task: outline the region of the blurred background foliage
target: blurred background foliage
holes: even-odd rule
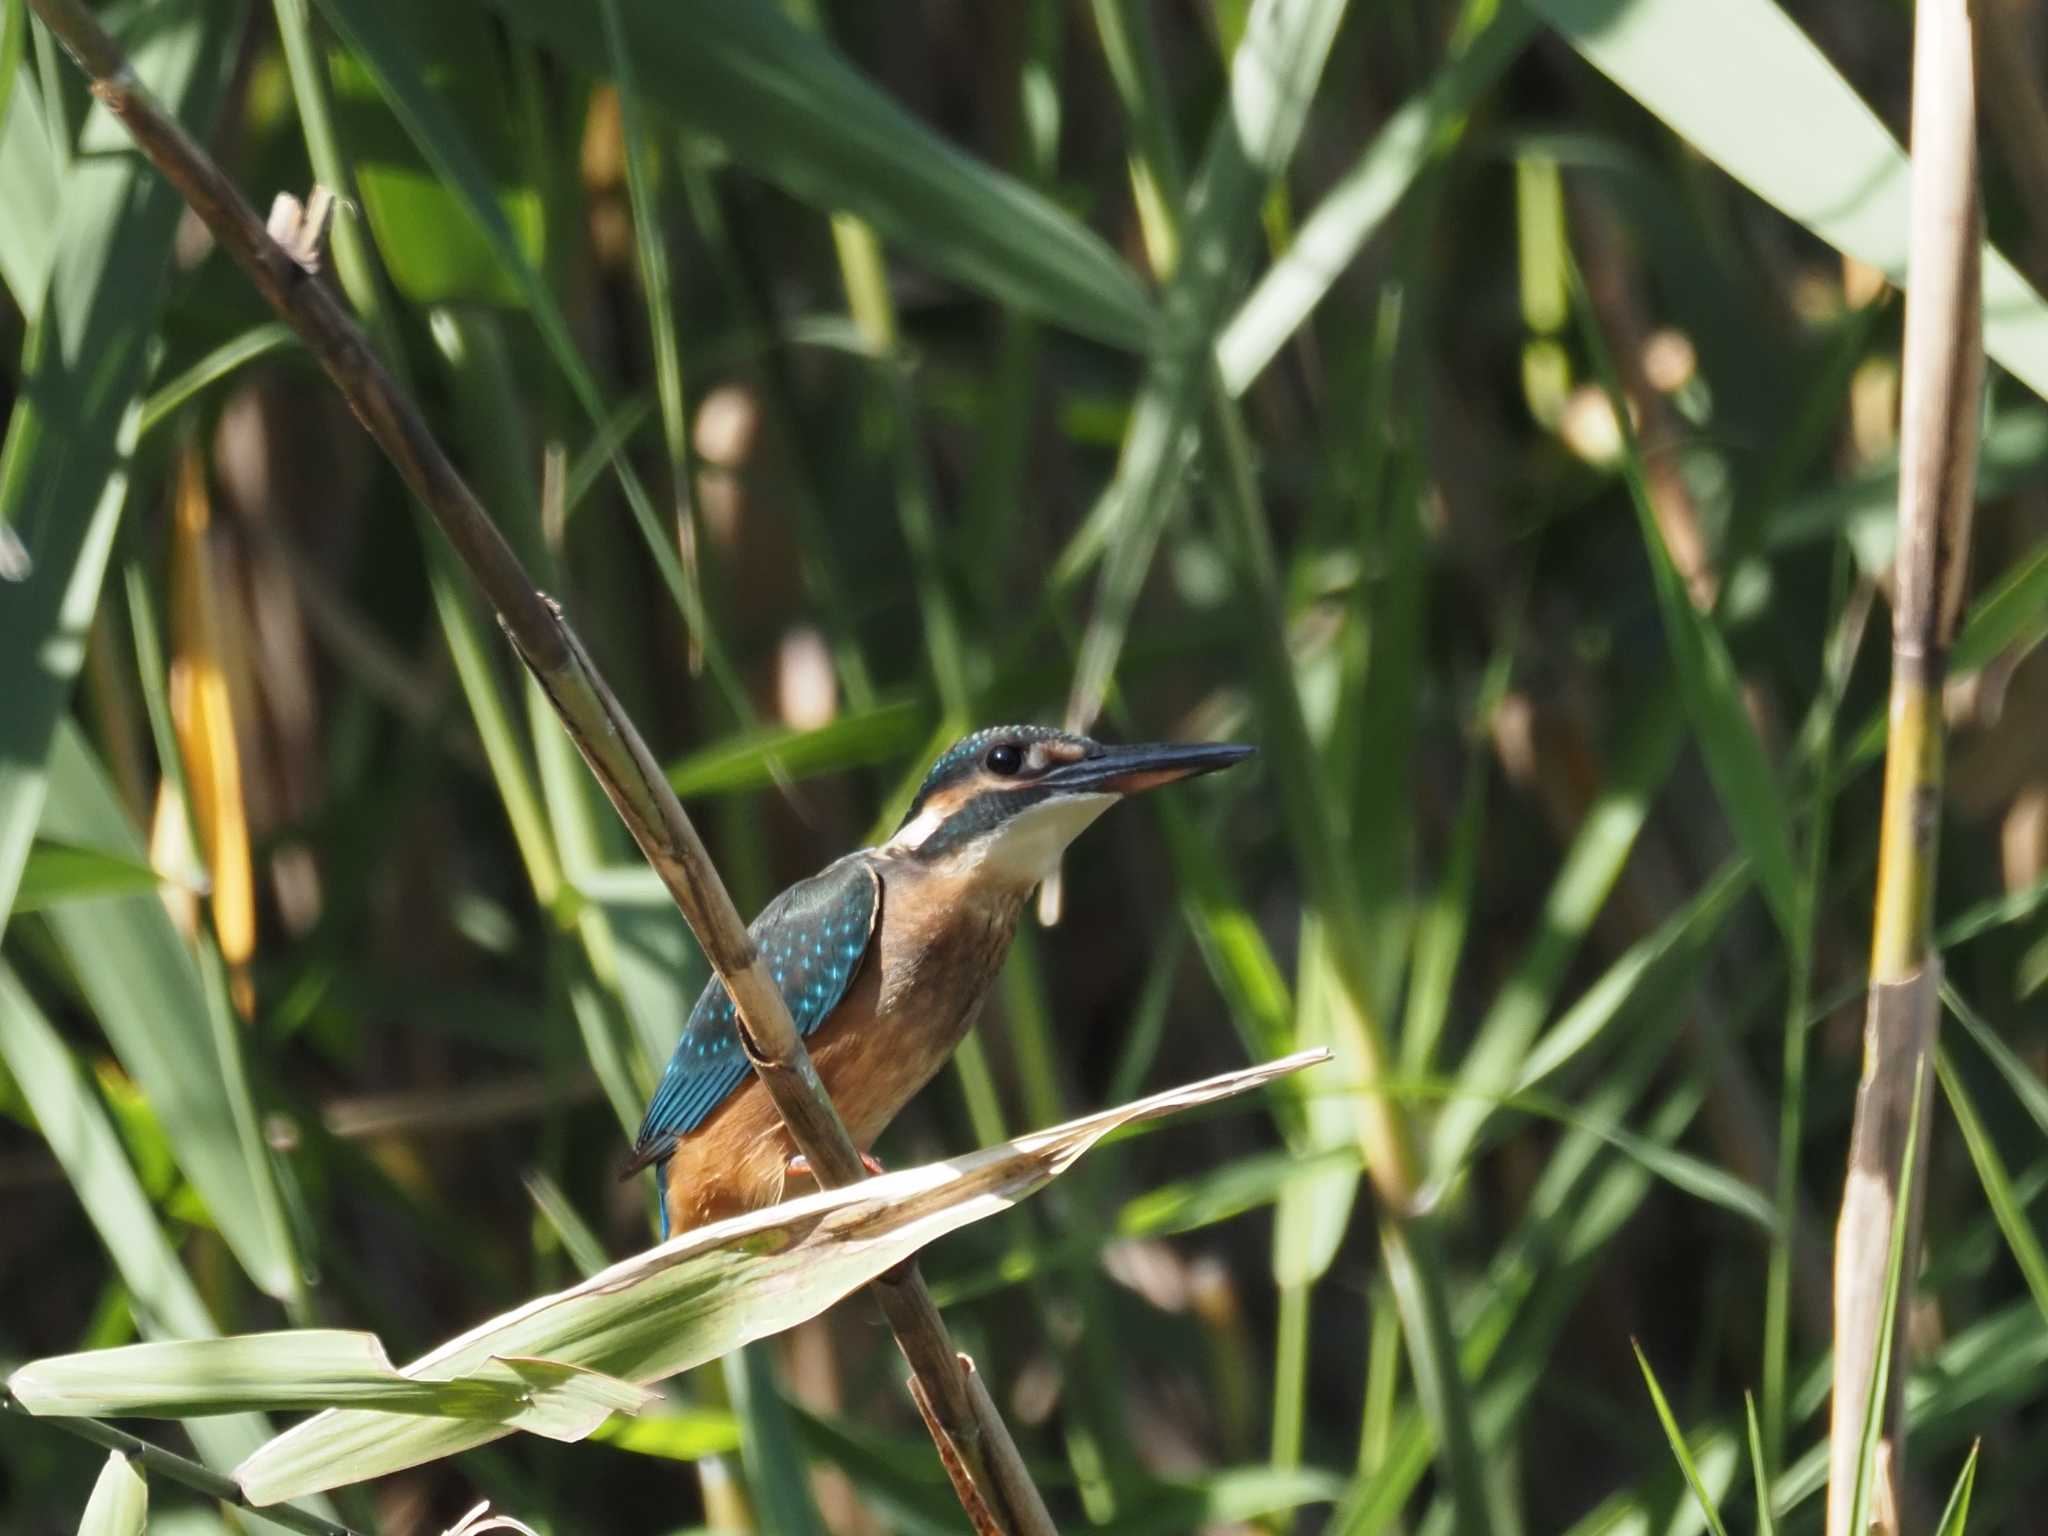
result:
[[[1730,1528],[1818,1528],[1831,1235],[1859,1054],[1895,478],[1909,8],[1761,0],[899,4],[158,0],[106,9],[146,76],[252,193],[342,187],[329,264],[374,337],[667,762],[744,909],[891,824],[936,748],[974,724],[1066,717],[1116,736],[1220,735],[1261,744],[1257,766],[1120,814],[1078,845],[970,1045],[882,1143],[902,1165],[1310,1042],[1339,1053],[1296,1092],[1108,1149],[1033,1203],[940,1244],[925,1269],[1075,1530],[1700,1529],[1629,1346],[1639,1340]],[[306,1322],[376,1330],[398,1359],[650,1239],[650,1191],[613,1170],[705,970],[692,942],[400,485],[256,297],[121,140],[19,0],[0,29],[0,531],[0,1191],[0,1358]],[[2048,314],[2025,278],[2048,279],[2048,104],[2032,7],[1983,6],[1990,352],[1975,597],[1948,698],[1955,733],[1939,893],[1953,1008],[1911,1336],[1915,1477],[1931,1510],[1980,1436],[1977,1521],[2021,1530],[2047,1490],[2048,1262],[2043,1256],[2048,708]],[[571,1447],[523,1437],[340,1498],[365,1530],[439,1531],[483,1495],[542,1530],[952,1531],[963,1527],[872,1314],[859,1305],[673,1385],[664,1411]],[[0,1524],[25,1533],[74,1527],[97,1453],[17,1420],[0,1438]],[[1441,1251],[1411,1271],[1379,1226],[1384,1128],[1356,1087],[1378,1063]],[[194,1422],[195,1454],[227,1467],[267,1431],[250,1417]],[[153,1481],[158,1528],[209,1532],[225,1517]],[[1407,1285],[1446,1322],[1456,1368],[1402,1327]]]

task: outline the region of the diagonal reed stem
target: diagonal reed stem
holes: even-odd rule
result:
[[[653,868],[660,876],[737,1005],[742,1045],[796,1141],[825,1185],[839,1187],[865,1176],[860,1160],[796,1033],[791,1018],[698,835],[648,749],[555,603],[540,591],[340,301],[272,237],[233,181],[144,89],[118,45],[77,0],[30,0],[33,8],[88,76],[94,96],[115,116],[315,357],[449,541]],[[1002,1530],[1021,1536],[1051,1536],[1051,1519],[989,1394],[976,1390],[914,1263],[871,1285],[919,1386],[942,1456],[963,1466]]]
[[[352,1528],[285,1503],[261,1507],[252,1504],[233,1480],[204,1465],[93,1418],[69,1416],[41,1418],[41,1422],[122,1455],[138,1468],[250,1513],[277,1526],[309,1536],[356,1536]],[[0,1387],[0,1412],[22,1414],[26,1412],[11,1393]]]
[[[1947,655],[1961,615],[1973,499],[1983,366],[1974,40],[1970,0],[1921,0],[1915,19],[1909,284],[1905,323],[1898,552],[1896,564],[1890,714],[1864,1057],[1836,1243],[1834,1372],[1827,1530],[1830,1536],[1849,1536],[1871,1383],[1886,1352],[1899,1362],[1875,1411],[1883,1416],[1870,1503],[1871,1529],[1894,1534],[1904,1525],[1904,1306],[1886,1322],[1885,1300],[1895,1221],[1903,1231],[1906,1277],[1916,1268],[1927,1139],[1921,1136],[1903,1196],[1901,1160],[1932,1084],[1941,965],[1931,926],[1944,753],[1942,693]]]

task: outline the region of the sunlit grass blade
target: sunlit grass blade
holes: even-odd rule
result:
[[[10,527],[32,562],[25,580],[9,583],[0,608],[0,928],[4,924],[46,793],[45,765],[55,727],[76,676],[126,491],[125,459],[135,440],[138,415],[133,407],[168,276],[169,245],[180,205],[176,194],[133,153],[119,127],[95,107],[81,139],[93,149],[62,173],[62,208],[46,302],[34,328],[0,459],[0,524]],[[153,13],[135,38],[134,64],[141,77],[197,130],[208,120],[232,51],[225,44],[234,7],[222,0],[187,0]]]
[[[1603,1037],[1652,980],[1663,977],[1672,963],[1701,959],[1714,942],[1749,883],[1747,863],[1738,860],[1720,871],[1689,901],[1657,928],[1624,951],[1557,1019],[1525,1055],[1513,1083],[1518,1091],[1528,1090],[1560,1072]]]
[[[1761,1428],[1758,1420],[1754,1395],[1746,1391],[1744,1395],[1747,1434],[1752,1480],[1756,1503],[1758,1536],[1775,1536],[1776,1528],[1772,1509],[1770,1472],[1764,1454]]]
[[[117,1451],[111,1452],[99,1476],[78,1529],[80,1536],[143,1536],[147,1526],[148,1496],[145,1480],[128,1457]]]
[[[2043,1135],[2048,1137],[2048,1085],[2001,1039],[1993,1026],[1979,1014],[1951,983],[1943,982],[1942,1002],[1984,1051]]]
[[[692,1462],[737,1451],[741,1445],[740,1424],[728,1410],[709,1408],[683,1408],[673,1404],[634,1418],[612,1418],[594,1433],[591,1440],[621,1451],[678,1462]]]
[[[602,1270],[608,1261],[602,1245],[562,1189],[544,1173],[533,1169],[525,1175],[524,1184],[539,1213],[553,1231],[579,1272],[586,1278]]]
[[[1306,1054],[1214,1078],[943,1163],[888,1175],[695,1230],[608,1269],[576,1288],[529,1303],[442,1346],[404,1369],[421,1380],[458,1378],[494,1357],[542,1358],[644,1385],[807,1319],[942,1234],[1005,1209],[1061,1173],[1096,1142],[1116,1128],[1253,1089],[1322,1058]],[[502,1426],[343,1409],[322,1414],[279,1437],[238,1469],[237,1478],[252,1501],[263,1504],[421,1464],[498,1438]]]
[[[1275,1220],[1273,1258],[1275,1280],[1284,1292],[1308,1287],[1328,1270],[1346,1233],[1361,1171],[1346,1159],[1318,1178],[1291,1182],[1283,1188]],[[1332,1012],[1348,1005],[1327,949],[1327,930],[1309,914],[1303,922],[1300,968],[1300,1022],[1295,1041],[1296,1048],[1329,1047],[1335,1059],[1326,1076],[1338,1080],[1356,1080],[1363,1068],[1347,1048],[1356,1031],[1333,1026]],[[1310,1157],[1358,1143],[1350,1095],[1318,1091],[1304,1093],[1305,1133],[1293,1146],[1297,1156]]]
[[[1672,1187],[1771,1233],[1780,1229],[1780,1218],[1769,1196],[1726,1170],[1682,1152],[1656,1138],[1639,1135],[1618,1124],[1604,1122],[1542,1095],[1514,1094],[1501,1101],[1507,1106],[1534,1112],[1593,1134]]]
[[[1534,10],[1592,63],[1722,169],[1829,244],[1878,269],[1903,287],[1906,277],[1908,166],[1906,156],[1874,112],[1782,8],[1768,0],[1733,0],[1703,8],[1684,0],[1640,0],[1618,11],[1608,0],[1527,0]],[[1982,276],[1986,351],[2037,393],[2048,397],[2048,306],[1996,250],[1985,251]],[[1730,110],[1730,102],[1773,102],[1772,112]]]
[[[1258,925],[1209,838],[1186,809],[1163,799],[1158,808],[1174,863],[1183,918],[1247,1048],[1254,1053],[1268,1055],[1287,1049],[1291,1042],[1295,1007],[1290,987]]]
[[[296,335],[284,323],[275,321],[256,325],[220,344],[166,383],[154,388],[144,401],[138,425],[139,434],[145,437],[214,385],[232,377],[238,370],[267,356],[298,347]]]
[[[742,164],[817,208],[855,213],[905,255],[1026,311],[1121,347],[1143,351],[1154,338],[1157,316],[1136,277],[1098,238],[1039,194],[955,149],[882,94],[828,45],[792,24],[778,8],[726,5],[714,0],[620,0],[625,32],[649,102],[724,144]],[[580,68],[601,76],[608,66],[602,29],[544,0],[492,0],[493,8]]]
[[[1672,1453],[1682,1469],[1699,1509],[1715,1536],[1728,1536],[1714,1502],[1701,1477],[1692,1452],[1639,1342],[1631,1340],[1631,1345]]]
[[[1937,1051],[1936,1066],[1938,1078],[1963,1138],[1992,1212],[2008,1248],[2044,1317],[2048,1322],[2048,1255],[2018,1196],[2001,1155],[1945,1048]]]
[[[1542,1380],[1558,1330],[1587,1282],[1580,1260],[1588,1258],[1637,1210],[1655,1185],[1648,1171],[1629,1159],[1608,1156],[1608,1144],[1588,1127],[1567,1128],[1532,1193],[1525,1216],[1498,1247],[1479,1293],[1487,1300],[1476,1316],[1463,1319],[1463,1368],[1478,1382],[1476,1410],[1489,1422],[1507,1422],[1520,1412]],[[1420,1412],[1398,1415],[1378,1465],[1358,1479],[1333,1525],[1333,1536],[1351,1536],[1383,1528],[1409,1498],[1430,1467],[1432,1427]],[[1676,1019],[1645,1031],[1621,1061],[1606,1071],[1582,1111],[1608,1124],[1622,1119],[1665,1063]],[[1702,1100],[1695,1067],[1664,1104],[1644,1118],[1645,1134],[1669,1146],[1683,1133]],[[1536,1255],[1554,1255],[1556,1267],[1539,1270],[1531,1260]]]
[[[1966,1529],[1982,1441],[1974,1441],[1935,1530],[1935,1536],[1964,1536]]]

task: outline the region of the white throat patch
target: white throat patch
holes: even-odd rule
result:
[[[993,836],[963,854],[989,874],[1027,884],[1036,884],[1051,875],[1067,845],[1122,796],[1112,793],[1061,796],[1030,806],[1003,823]]]
[[[1031,805],[1004,822],[989,836],[962,848],[945,862],[963,871],[975,870],[997,878],[1033,885],[1050,875],[1067,845],[1122,796],[1112,793],[1061,796]],[[888,841],[887,847],[915,851],[944,821],[944,811],[929,807],[905,825]]]

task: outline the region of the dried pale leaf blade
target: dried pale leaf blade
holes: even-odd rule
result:
[[[291,1408],[331,1402],[395,1383],[417,1395],[418,1387],[398,1374],[374,1334],[339,1330],[308,1330],[141,1344],[58,1356],[30,1362],[11,1374],[7,1387],[29,1413],[39,1415],[176,1417],[224,1412],[246,1407]]]
[[[371,1333],[342,1330],[302,1330],[152,1343],[52,1357],[22,1366],[7,1386],[30,1413],[41,1415],[174,1417],[203,1416],[247,1410],[314,1410],[345,1404],[404,1414],[483,1419],[559,1439],[583,1439],[613,1411],[637,1412],[652,1399],[646,1390],[577,1366],[534,1358],[495,1358],[450,1381],[408,1378],[392,1365],[380,1340]]]
[[[656,1381],[810,1318],[938,1237],[1017,1203],[1063,1171],[1103,1137],[1120,1128],[1246,1092],[1329,1057],[1313,1050],[1176,1089],[946,1162],[907,1170],[699,1229],[611,1267],[575,1288],[531,1302],[452,1341],[404,1369],[413,1379],[450,1381],[481,1369],[494,1359],[539,1358],[639,1384]],[[268,1504],[417,1465],[498,1438],[509,1425],[344,1408],[322,1413],[264,1446],[237,1470],[237,1480],[253,1503]]]

